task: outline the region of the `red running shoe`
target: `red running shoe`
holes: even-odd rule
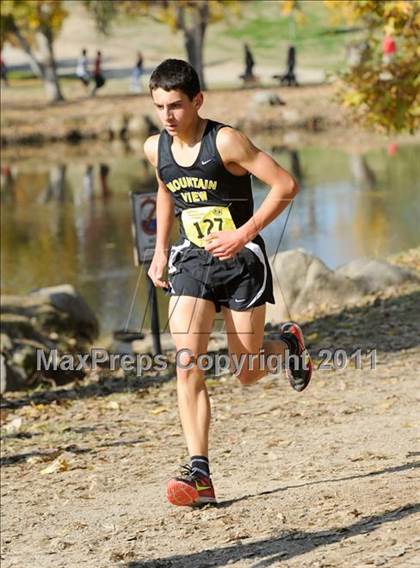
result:
[[[210,503],[216,503],[216,498],[211,478],[193,472],[190,465],[184,465],[182,468],[182,474],[178,477],[170,479],[167,485],[166,495],[169,503],[178,506],[193,506],[202,505]]]
[[[313,367],[310,356],[304,344],[303,334],[301,328],[295,322],[286,322],[281,327],[281,332],[280,339],[285,338],[287,343],[298,347],[289,354],[289,359],[286,363],[285,371],[291,385],[295,390],[301,392],[307,387],[312,377]]]

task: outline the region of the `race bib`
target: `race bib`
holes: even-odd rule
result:
[[[193,243],[200,247],[204,247],[204,238],[212,232],[236,229],[235,225],[228,207],[220,206],[208,206],[204,207],[191,208],[183,210],[181,215],[181,219],[187,239]]]

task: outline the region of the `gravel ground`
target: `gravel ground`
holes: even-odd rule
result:
[[[2,404],[2,567],[147,567],[220,566],[359,567],[369,566],[416,567],[420,561],[419,484],[418,367],[420,356],[419,288],[406,287],[370,298],[362,305],[331,314],[315,315],[303,325],[317,367],[311,387],[299,395],[290,388],[284,376],[268,376],[252,387],[242,387],[231,375],[208,379],[213,414],[210,457],[219,506],[199,509],[174,508],[165,501],[165,483],[187,456],[177,412],[175,380],[107,374],[63,389],[9,394]],[[351,353],[356,347],[362,348],[361,370],[352,363],[344,370],[320,369],[319,349],[331,347]],[[376,369],[372,369],[367,349],[376,349]]]

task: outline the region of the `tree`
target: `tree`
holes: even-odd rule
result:
[[[418,55],[418,40],[420,33],[420,2],[404,0],[380,2],[369,0],[355,2],[348,0],[323,0],[333,14],[346,18],[348,22],[361,23],[365,31],[361,56],[354,63],[342,76],[343,83],[340,93],[344,104],[352,110],[355,118],[366,125],[376,127],[389,133],[409,130],[412,134],[419,125],[420,117],[419,96],[420,74],[420,59]]]
[[[62,2],[58,0],[3,0],[1,11],[1,44],[8,41],[13,45],[20,47],[28,56],[33,72],[43,80],[45,90],[49,102],[56,102],[64,99],[60,88],[53,48],[53,42],[62,25],[67,13],[62,6]]]
[[[420,34],[420,0],[388,0],[384,1],[370,0],[324,0],[324,5],[329,9],[333,20],[345,19],[348,23],[357,24],[358,28],[363,30],[364,38],[352,47],[349,69],[340,74],[341,86],[338,93],[342,101],[352,112],[355,119],[366,126],[371,126],[389,133],[407,130],[412,132],[419,127],[420,119],[419,91],[420,81],[420,59],[418,55],[418,38]],[[284,14],[294,15],[295,19],[302,14],[303,4],[296,0],[284,0],[280,5]]]
[[[124,0],[86,0],[85,4],[93,15],[98,29],[104,33],[108,33],[112,21],[118,13],[124,12],[135,15],[146,16],[158,22],[166,24],[174,31],[182,31],[184,38],[184,44],[188,61],[197,71],[202,88],[206,88],[204,73],[203,54],[205,38],[208,25],[221,20],[226,16],[227,12],[238,13],[240,6],[239,0],[136,0],[132,1]]]

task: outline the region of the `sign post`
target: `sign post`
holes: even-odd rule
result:
[[[134,262],[136,266],[143,264],[145,265],[148,290],[148,301],[151,311],[151,329],[153,341],[153,355],[161,354],[160,330],[156,289],[151,279],[147,274],[154,253],[156,241],[156,193],[152,193],[130,192],[133,216],[132,227],[134,243]]]

